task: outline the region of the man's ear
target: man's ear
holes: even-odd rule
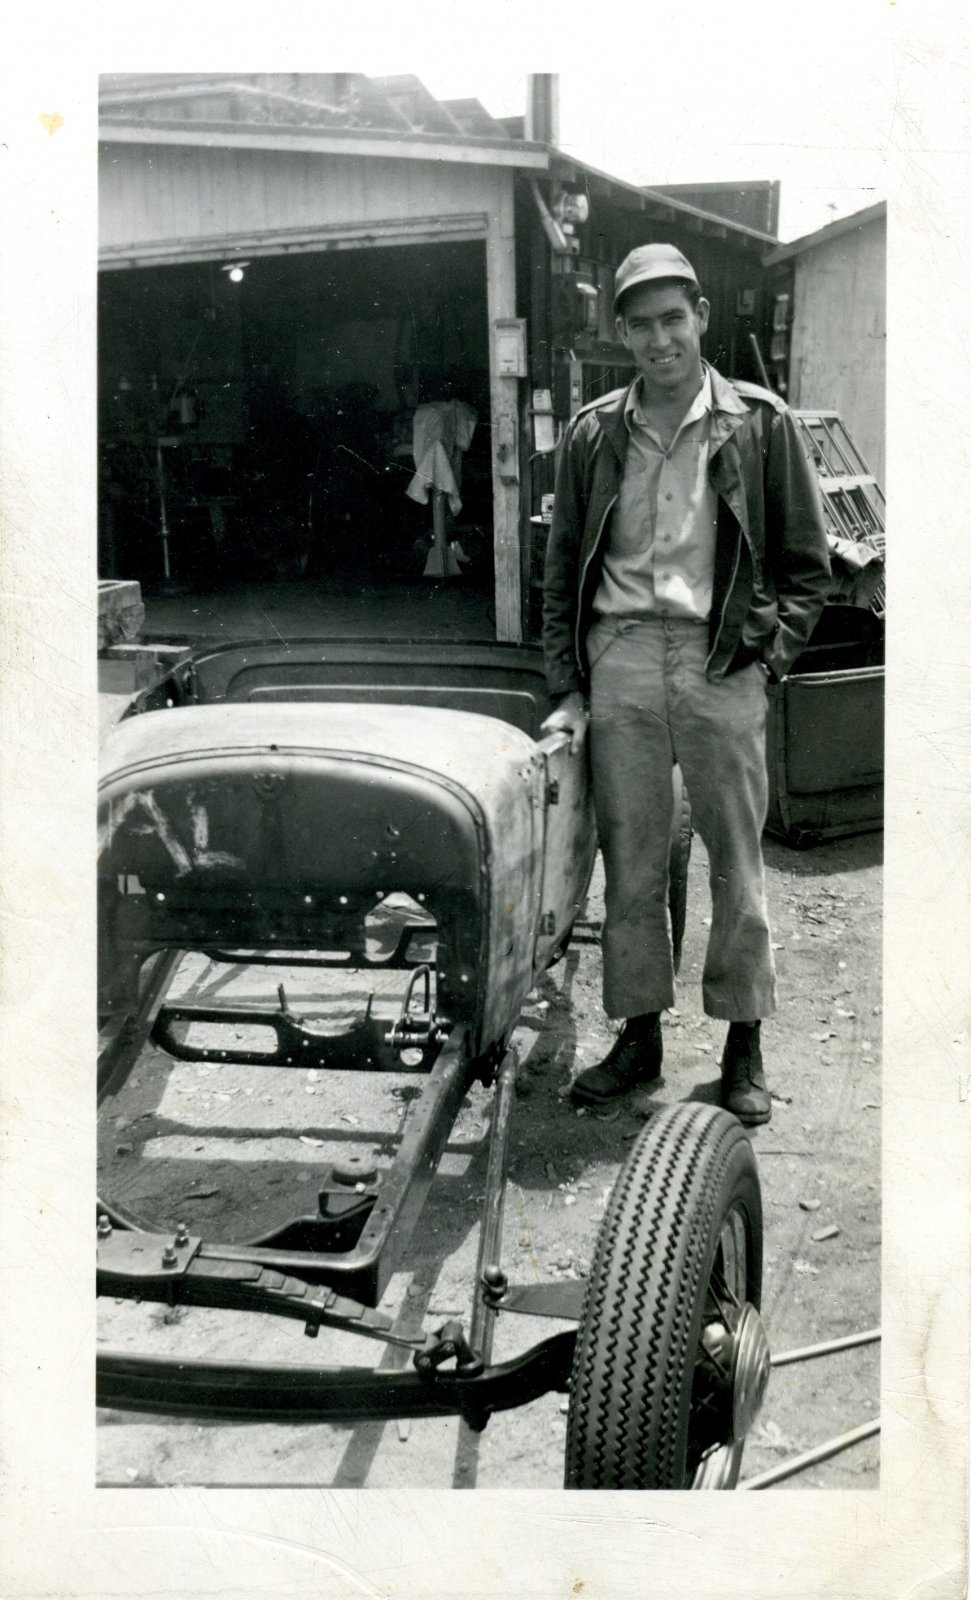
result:
[[[615,329],[618,339],[626,348],[630,348],[625,318],[621,314],[615,317]]]
[[[698,302],[696,309],[699,325],[699,330],[702,334],[707,330],[710,314],[710,304],[703,296]]]

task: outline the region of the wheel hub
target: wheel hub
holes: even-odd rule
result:
[[[731,1401],[731,1429],[733,1442],[740,1443],[748,1434],[763,1403],[770,1372],[770,1355],[768,1342],[759,1312],[747,1301],[742,1308],[732,1342],[732,1360],[730,1381]]]
[[[748,1433],[762,1405],[770,1372],[770,1356],[768,1342],[759,1313],[751,1303],[746,1302],[730,1315],[707,1322],[702,1335],[702,1349],[707,1359],[703,1367],[703,1387],[697,1393],[702,1400],[705,1417],[704,1434],[724,1445],[740,1444]]]

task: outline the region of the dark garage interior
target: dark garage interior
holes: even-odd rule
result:
[[[462,460],[461,509],[449,522],[448,537],[460,542],[463,584],[490,588],[493,580],[485,246],[469,242],[378,246],[113,270],[101,273],[99,299],[99,566],[102,575],[138,579],[149,593],[168,583],[215,589],[259,581],[344,579],[394,584],[420,582],[432,537],[432,510],[404,493],[414,473],[411,423],[418,405],[456,399],[474,408],[478,420]]]

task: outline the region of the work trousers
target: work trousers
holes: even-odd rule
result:
[[[703,975],[703,1005],[708,1016],[750,1022],[774,1013],[775,981],[766,905],[761,840],[768,802],[765,739],[767,700],[764,676],[757,662],[714,682],[705,677],[708,626],[688,620],[654,617],[643,620],[600,618],[587,637],[591,676],[590,744],[596,817],[607,877],[602,967],[605,1010],[615,1018],[660,1011],[674,1004],[674,974],[668,906],[669,851],[673,817],[672,764],[679,764],[691,806],[692,825],[708,849],[712,918]]]

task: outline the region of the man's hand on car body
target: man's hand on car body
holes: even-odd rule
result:
[[[545,736],[561,732],[569,734],[571,755],[577,753],[583,745],[589,720],[589,716],[583,696],[578,690],[565,695],[542,724],[541,731]]]

